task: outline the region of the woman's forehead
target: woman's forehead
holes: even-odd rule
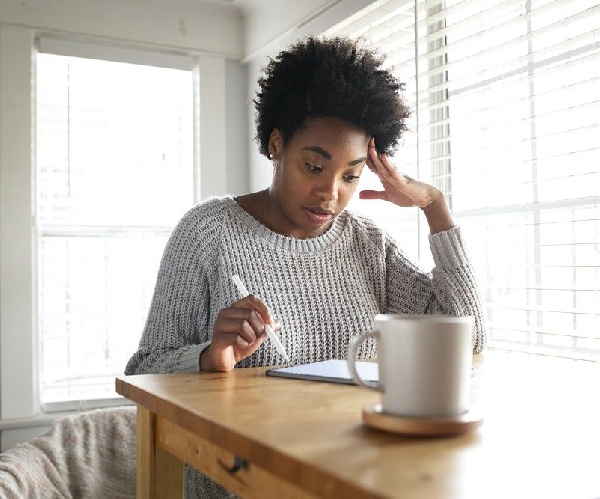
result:
[[[295,134],[291,139],[290,144],[305,150],[311,150],[317,153],[327,153],[331,155],[333,150],[344,149],[349,151],[353,150],[360,151],[367,148],[369,137],[363,129],[351,124],[337,118],[324,117],[322,118],[314,118],[307,122],[304,127]]]

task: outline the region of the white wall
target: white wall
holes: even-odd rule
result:
[[[37,397],[36,365],[31,354],[35,341],[31,333],[35,331],[34,298],[32,289],[35,268],[33,251],[34,239],[32,223],[34,206],[29,201],[33,186],[31,145],[33,136],[31,124],[33,107],[30,84],[32,77],[31,56],[32,36],[30,31],[15,27],[0,26],[0,376],[0,392],[3,415],[5,408],[13,404],[17,411],[30,415],[36,411],[34,401]],[[2,367],[14,364],[18,366],[18,371],[4,371]]]
[[[244,48],[244,34],[242,13],[230,3],[193,2],[182,0],[50,0],[1,0],[0,5],[0,24],[30,28],[36,30],[85,37],[93,36],[127,43],[132,42],[146,44],[151,47],[170,48],[181,50],[199,51],[239,60]]]

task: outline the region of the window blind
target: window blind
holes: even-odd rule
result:
[[[188,70],[47,53],[37,53],[37,178],[38,278],[38,319],[41,343],[41,399],[46,410],[69,408],[69,400],[81,404],[89,400],[115,397],[114,377],[121,374],[129,357],[136,349],[148,309],[164,244],[176,221],[193,204],[193,93],[191,59]]]
[[[600,33],[600,1],[581,1],[415,0],[381,0],[326,33],[361,36],[388,55],[395,71],[407,84],[407,98],[415,114],[411,125],[416,136],[414,153],[395,155],[401,169],[412,169],[446,193],[456,219],[464,229],[484,299],[491,347],[595,361],[600,359]]]

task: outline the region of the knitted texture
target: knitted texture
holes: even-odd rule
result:
[[[211,198],[191,209],[182,219],[171,235],[162,259],[152,302],[138,350],[127,363],[126,374],[161,373],[198,370],[200,353],[210,344],[212,329],[218,312],[241,298],[230,276],[238,274],[250,292],[259,296],[270,308],[273,315],[283,326],[278,333],[292,364],[346,358],[348,343],[353,336],[373,329],[375,315],[379,313],[433,313],[449,315],[470,315],[475,317],[474,352],[482,350],[485,343],[485,333],[480,300],[473,272],[458,227],[429,237],[435,266],[432,273],[425,272],[406,257],[395,240],[366,217],[347,211],[342,212],[324,235],[310,239],[295,239],[272,232],[240,207],[231,196]],[[239,363],[237,367],[266,366],[285,363],[270,341],[265,341],[252,355]],[[376,346],[372,340],[366,340],[359,351],[359,358],[376,358]],[[204,497],[211,497],[205,478],[196,477]]]
[[[132,407],[102,409],[57,419],[47,432],[0,454],[0,497],[9,499],[36,498],[58,499],[75,498],[134,498],[136,491],[136,409]]]

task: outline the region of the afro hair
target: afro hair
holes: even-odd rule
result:
[[[389,71],[382,67],[384,58],[375,51],[361,46],[360,41],[338,37],[328,39],[310,37],[281,52],[263,68],[263,75],[258,81],[259,88],[254,102],[255,108],[256,137],[260,153],[268,157],[268,142],[273,129],[279,129],[285,144],[313,118],[322,117],[335,117],[364,130],[368,136],[374,136],[378,151],[391,154],[397,149],[401,136],[407,128],[405,121],[411,114],[401,95],[405,85]]]

